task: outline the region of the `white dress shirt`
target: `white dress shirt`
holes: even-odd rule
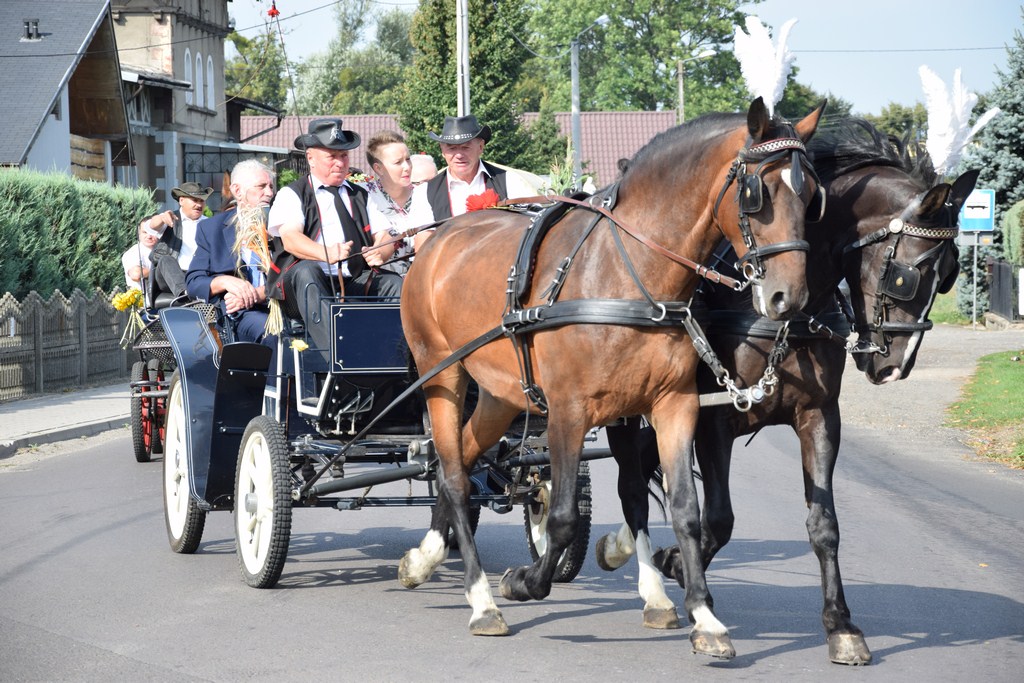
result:
[[[481,162],[472,181],[468,183],[457,178],[446,169],[443,171],[448,185],[448,194],[453,217],[465,214],[467,199],[471,196],[483,193],[487,190],[486,182],[487,172]],[[422,183],[415,188],[409,213],[409,223],[418,227],[436,221],[427,193],[427,183]],[[537,195],[539,191],[514,169],[508,168],[505,173],[507,196],[512,199]]]
[[[347,242],[334,200],[334,194],[325,188],[325,184],[314,176],[310,175],[307,182],[311,181],[320,215],[321,229],[316,241],[326,246]],[[288,186],[280,190],[274,200],[268,216],[268,233],[273,236],[280,236],[280,227],[285,224],[300,223],[305,229],[305,216],[299,195]],[[351,216],[352,206],[349,191],[349,183],[346,179],[339,191],[339,195]],[[321,260],[320,267],[329,276],[334,277],[337,273],[337,264],[329,264]],[[342,262],[342,273],[343,277],[350,277],[347,262]],[[371,225],[371,237],[385,228]],[[359,245],[354,245],[354,251],[360,249]]]
[[[197,249],[197,243],[196,239],[198,223],[206,217],[202,216],[197,220],[193,220],[183,216],[181,219],[182,227],[181,238],[182,242],[178,258],[178,262],[183,272],[188,272],[191,261]]]

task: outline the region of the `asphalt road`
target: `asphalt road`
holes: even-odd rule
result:
[[[456,680],[647,681],[685,678],[819,681],[825,675],[863,680],[1018,681],[1024,656],[1024,477],[989,465],[907,449],[898,456],[883,431],[850,427],[837,474],[844,577],[851,609],[875,654],[875,663],[857,672],[828,663],[819,619],[820,593],[817,565],[806,540],[795,437],[785,429],[767,430],[749,448],[738,447],[733,479],[738,521],[734,540],[720,555],[709,574],[718,614],[731,630],[739,656],[729,663],[692,656],[685,631],[658,632],[642,629],[635,564],[607,575],[589,558],[579,578],[541,602],[514,604],[497,598],[514,633],[505,639],[470,637],[457,552],[428,584],[410,592],[396,582],[397,559],[420,540],[428,516],[425,509],[381,509],[356,512],[297,510],[288,562],[278,589],[259,591],[246,587],[238,573],[229,513],[212,513],[198,555],[174,556],[167,546],[160,497],[160,463],[136,464],[125,431],[25,453],[0,463],[0,674],[4,681],[125,681]],[[504,516],[485,510],[477,537],[492,585],[507,566],[529,560],[519,510]],[[593,538],[618,526],[612,462],[594,462],[595,512]],[[671,543],[671,531],[663,525],[654,530],[656,543]],[[681,604],[681,590],[669,592]]]

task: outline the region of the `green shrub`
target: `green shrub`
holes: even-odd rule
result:
[[[142,218],[157,210],[150,190],[119,187],[75,179],[60,173],[42,173],[21,169],[0,169],[0,293],[9,292],[20,299],[33,290],[47,298],[56,288],[68,293],[78,288],[88,292],[97,287],[107,291],[124,282],[119,256],[137,239],[137,225]]]

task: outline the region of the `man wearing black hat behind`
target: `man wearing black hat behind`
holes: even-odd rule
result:
[[[331,295],[400,297],[402,277],[394,273],[376,270],[394,253],[391,245],[363,252],[370,246],[389,241],[387,229],[372,234],[367,210],[365,189],[349,181],[349,152],[361,143],[357,133],[343,129],[342,119],[329,118],[310,121],[308,133],[295,139],[295,148],[305,151],[310,173],[280,190],[270,210],[267,232],[275,238],[274,264],[268,277],[268,296],[281,300],[287,315],[304,320],[314,344],[329,358],[331,335],[328,308]],[[341,283],[337,280],[340,267]]]
[[[469,197],[492,189],[501,200],[537,195],[536,189],[529,185],[519,174],[481,160],[486,142],[490,140],[492,130],[486,125],[481,126],[474,115],[460,117],[446,117],[441,134],[428,133],[432,139],[439,142],[447,167],[431,180],[414,190],[410,212],[413,224],[423,225],[466,213],[466,202]]]
[[[204,218],[203,213],[207,199],[214,190],[210,187],[205,188],[194,182],[187,182],[172,190],[172,196],[179,204],[179,210],[160,213],[144,219],[140,227],[162,232],[159,243],[153,248],[150,258],[153,265],[152,278],[156,291],[172,293],[176,298],[185,292],[185,274],[188,270],[197,245],[196,238],[199,222]]]

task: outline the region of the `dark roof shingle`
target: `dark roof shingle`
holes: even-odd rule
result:
[[[89,43],[106,14],[109,0],[5,0],[0,3],[0,89],[4,102],[4,133],[0,138],[0,164],[22,164],[28,152],[62,87],[67,84]],[[23,40],[26,18],[37,19],[41,40]]]

